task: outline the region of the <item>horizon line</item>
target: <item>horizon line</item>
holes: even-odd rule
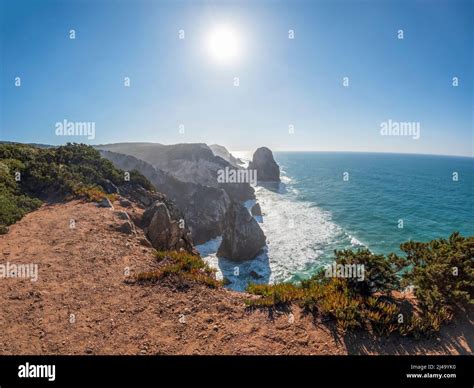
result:
[[[373,153],[384,154],[407,155],[433,156],[457,157],[463,157],[474,158],[474,153],[469,155],[461,154],[443,154],[429,153],[409,152],[387,151],[361,151],[339,150],[326,150],[328,151],[320,150],[282,150],[278,149],[273,152],[311,152],[344,153]]]
[[[257,148],[264,147],[271,149],[272,152],[282,152],[307,153],[311,152],[332,153],[369,153],[384,154],[407,155],[433,156],[456,157],[474,158],[474,152],[468,155],[462,154],[440,154],[434,153],[412,152],[386,151],[364,151],[342,150],[332,150],[310,149],[297,150],[285,149],[272,149],[269,147],[263,145],[255,148],[256,149],[242,149],[232,150],[228,147],[218,143],[192,142],[162,143],[150,141],[130,141],[110,143],[101,143],[95,144],[71,141],[61,144],[47,144],[43,143],[0,140],[0,144],[4,143],[13,143],[29,145],[56,147],[69,143],[86,144],[94,147],[118,144],[157,144],[166,146],[170,146],[180,144],[204,144],[208,146],[213,145],[220,145],[226,148],[230,153],[243,152],[254,152]]]
[[[386,151],[362,151],[340,150],[320,150],[316,149],[300,150],[275,149],[271,152],[280,152],[309,153],[314,153],[318,152],[325,153],[369,153],[383,154],[406,155],[433,156],[456,157],[474,158],[474,154],[467,155],[463,154],[440,154],[428,153],[408,152]],[[235,152],[252,152],[252,150],[229,150],[230,153]]]

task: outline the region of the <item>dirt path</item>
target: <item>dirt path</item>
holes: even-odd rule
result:
[[[150,286],[126,284],[124,280],[127,266],[131,273],[155,267],[155,263],[151,248],[142,245],[143,232],[139,230],[136,236],[125,235],[113,229],[122,222],[112,210],[74,201],[66,204],[49,205],[27,215],[19,222],[11,227],[9,234],[0,236],[0,263],[36,263],[40,266],[38,280],[7,278],[0,279],[0,354],[348,354],[396,353],[445,354],[472,353],[472,323],[465,319],[445,328],[438,339],[419,341],[397,337],[377,341],[365,332],[343,336],[337,335],[331,323],[303,313],[297,306],[293,308],[294,323],[290,323],[288,312],[249,311],[244,304],[245,295],[221,289],[215,290],[198,285],[179,290],[169,283]],[[70,219],[76,220],[75,228],[70,228]]]

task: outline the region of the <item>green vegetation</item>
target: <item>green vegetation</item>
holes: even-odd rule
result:
[[[448,239],[434,240],[428,243],[408,242],[401,245],[401,249],[407,254],[403,261],[403,267],[413,269],[405,274],[402,282],[404,286],[412,284],[415,288],[415,294],[422,309],[430,311],[438,311],[444,308],[451,310],[474,304],[474,236],[464,238],[457,233],[453,233]]]
[[[333,277],[325,277],[325,271],[321,271],[308,280],[303,281],[299,284],[252,285],[248,286],[248,292],[261,297],[247,301],[248,306],[273,308],[292,303],[298,303],[307,311],[320,314],[334,320],[339,328],[344,329],[364,328],[378,335],[386,335],[395,332],[405,335],[421,336],[438,332],[442,324],[451,320],[455,313],[468,309],[474,304],[473,294],[474,288],[474,237],[465,238],[454,232],[448,239],[434,240],[428,243],[408,242],[400,245],[405,257],[392,254],[386,256],[373,254],[366,249],[355,252],[348,250],[334,252],[336,264],[350,265],[357,264],[364,266],[364,279]],[[395,295],[407,286],[413,286],[416,302],[407,308],[405,299],[401,294]]]
[[[157,270],[138,273],[131,278],[137,282],[146,283],[154,283],[164,278],[169,277],[182,282],[188,280],[203,284],[213,288],[217,288],[221,286],[221,282],[217,281],[215,277],[215,270],[211,268],[203,261],[201,257],[187,252],[165,251],[156,252],[156,258],[162,265]]]
[[[70,144],[54,148],[40,148],[23,144],[9,144],[0,144],[0,233],[5,233],[9,225],[19,220],[27,213],[39,207],[43,201],[52,200],[67,200],[75,198],[83,198],[90,201],[97,201],[105,196],[108,188],[114,185],[119,186],[126,184],[138,184],[149,190],[155,190],[150,182],[136,171],[130,172],[130,180],[125,183],[123,171],[114,167],[111,162],[101,157],[99,152],[90,146],[82,144]]]

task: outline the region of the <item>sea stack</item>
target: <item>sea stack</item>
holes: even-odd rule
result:
[[[217,256],[240,261],[253,259],[266,244],[266,238],[258,223],[251,215],[247,209],[241,204],[237,202],[233,202],[228,209],[224,222],[224,230],[222,238],[222,242],[217,252]]]
[[[280,170],[278,165],[274,160],[272,152],[269,148],[265,147],[260,147],[254,152],[252,160],[249,164],[249,169],[255,169],[257,172],[257,180],[265,182],[280,182]]]
[[[257,203],[256,203],[252,206],[251,210],[251,214],[254,216],[262,216],[262,213],[260,205]]]

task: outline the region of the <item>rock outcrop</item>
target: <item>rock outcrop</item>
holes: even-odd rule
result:
[[[120,194],[125,196],[136,203],[140,207],[145,209],[142,216],[138,219],[134,217],[133,222],[144,230],[153,247],[158,250],[178,250],[183,249],[189,252],[195,253],[191,232],[188,226],[184,220],[184,215],[174,202],[168,198],[165,194],[158,192],[152,192],[137,184],[126,183],[119,187]],[[123,211],[121,212],[116,212],[117,217],[126,221],[122,225],[122,233],[128,233],[128,227],[126,223],[131,221],[129,214]],[[130,206],[129,202],[125,202],[126,206]]]
[[[255,192],[253,188],[247,183],[232,183],[219,183],[218,187],[225,191],[225,192],[233,201],[243,202],[249,199],[255,199]]]
[[[97,204],[98,207],[111,208],[113,208],[113,206],[110,200],[106,197],[102,198]]]
[[[211,144],[213,145],[209,145],[209,147],[215,156],[221,157],[223,159],[230,163],[233,167],[240,168],[240,167],[243,163],[241,159],[235,157],[223,146],[216,144]]]
[[[135,232],[135,228],[132,222],[130,221],[125,221],[116,228],[116,230],[122,233],[127,234],[134,234]]]
[[[236,167],[223,158],[215,155],[211,149],[205,144],[201,143],[166,145],[155,143],[118,143],[114,144],[100,145],[95,147],[101,151],[102,156],[108,158],[104,151],[109,151],[120,154],[132,156],[147,163],[151,167],[157,169],[160,173],[176,179],[182,182],[198,184],[211,187],[223,189],[227,193],[229,197],[236,201],[242,201],[255,198],[255,193],[249,182],[233,183],[222,183],[218,182],[218,172],[227,168],[235,169]],[[137,169],[150,180],[154,180],[143,171]],[[173,201],[178,199],[172,197]],[[155,186],[160,190],[156,184],[154,181]]]
[[[251,210],[251,214],[254,216],[262,216],[261,208],[259,204],[257,203],[256,203],[252,206]]]
[[[142,222],[145,226],[144,227],[145,232],[151,243],[154,248],[160,251],[167,250],[178,250],[183,249],[192,253],[193,248],[190,236],[183,220],[176,220],[171,217],[169,210],[165,203],[157,200],[153,205],[146,209],[143,215]]]
[[[119,192],[119,191],[118,187],[109,180],[107,179],[102,179],[100,182],[100,184],[107,194],[118,194]]]
[[[266,239],[264,234],[259,225],[244,206],[239,203],[233,202],[227,211],[224,223],[224,232],[222,238],[222,242],[217,251],[218,256],[227,258],[232,260],[241,261],[254,258],[266,244]]]
[[[101,151],[101,155],[111,161],[116,166],[126,171],[136,170],[148,178],[158,191],[166,195],[182,211],[184,219],[192,234],[192,239],[195,244],[200,244],[218,236],[222,234],[225,214],[231,201],[226,191],[222,189],[189,182],[183,182],[143,161],[131,156],[108,151]],[[130,193],[147,207],[151,205],[154,200],[139,192]]]
[[[266,147],[260,147],[254,152],[252,160],[249,164],[248,168],[257,170],[257,180],[265,182],[280,182],[280,170],[278,165],[275,161],[273,157],[272,151]]]

